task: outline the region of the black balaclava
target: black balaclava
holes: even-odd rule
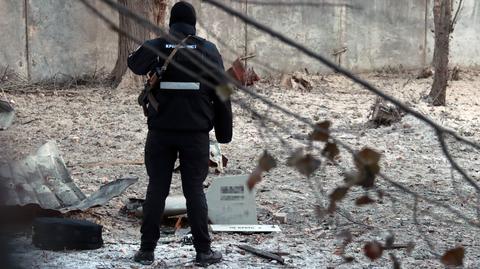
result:
[[[196,23],[196,13],[194,8],[190,3],[182,1],[178,2],[172,7],[170,16],[170,20],[169,25],[172,26],[172,24],[179,23],[185,23],[195,27]]]

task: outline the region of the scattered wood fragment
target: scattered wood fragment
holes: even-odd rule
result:
[[[304,194],[305,193],[301,191],[296,189],[285,187],[280,190],[282,191],[288,191],[300,194]]]
[[[306,91],[310,92],[313,88],[312,82],[308,79],[306,75],[305,75],[301,73],[297,72],[292,75],[283,74],[281,78],[281,80],[280,85],[284,87],[289,88],[296,90]]]
[[[256,54],[248,54],[248,55],[240,57],[239,60],[243,61],[246,60],[256,57]]]
[[[388,246],[383,247],[384,250],[391,250],[404,249],[408,249],[412,247],[410,244],[395,244],[391,246],[386,247]]]
[[[284,260],[281,256],[274,254],[270,252],[265,251],[246,245],[238,245],[239,248],[246,251],[263,258],[274,260],[278,261],[281,265],[285,264]]]
[[[178,218],[175,224],[175,226],[174,226],[176,231],[182,228],[182,222],[184,215],[180,215],[179,217],[178,215]]]
[[[431,67],[426,67],[421,70],[420,71],[416,78],[417,79],[425,79],[430,77],[433,76],[433,71]]]

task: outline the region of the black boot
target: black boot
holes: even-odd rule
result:
[[[197,252],[196,257],[196,264],[197,266],[206,267],[209,265],[220,262],[222,259],[222,255],[221,253],[217,251],[210,250],[207,252]]]
[[[148,251],[140,249],[134,256],[134,261],[144,265],[149,265],[153,263],[154,259],[154,251]]]

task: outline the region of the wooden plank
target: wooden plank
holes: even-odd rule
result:
[[[252,253],[260,257],[278,261],[282,265],[286,263],[284,263],[284,259],[278,255],[274,254],[270,252],[265,251],[246,245],[238,245],[239,248],[251,253]]]

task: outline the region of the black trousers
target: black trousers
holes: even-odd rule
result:
[[[194,246],[197,252],[204,252],[209,250],[211,241],[208,230],[208,210],[205,195],[203,189],[203,183],[208,174],[209,148],[209,132],[177,132],[157,131],[149,130],[145,148],[145,162],[149,180],[146,197],[143,207],[143,221],[141,229],[141,249],[146,250],[154,250],[160,235],[160,224],[165,205],[165,200],[169,193],[173,169],[178,155],[180,162],[180,168],[183,192],[186,199],[187,213],[192,232]]]

